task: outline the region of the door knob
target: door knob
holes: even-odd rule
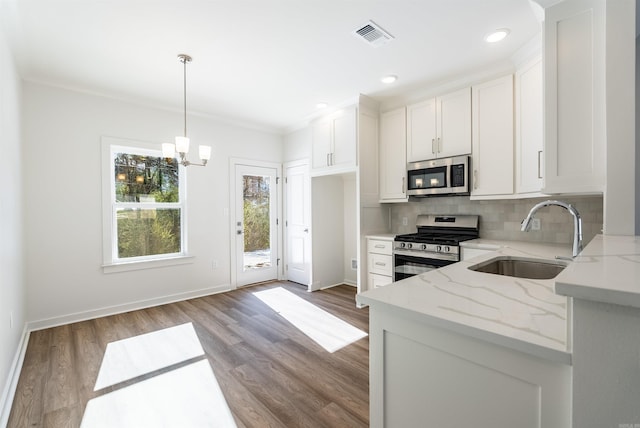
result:
[[[306,227],[304,230],[305,233],[308,233],[309,231],[308,227],[307,229]]]

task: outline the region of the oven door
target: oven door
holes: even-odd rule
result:
[[[449,265],[454,263],[458,260],[442,260],[412,255],[400,254],[396,253],[394,256],[394,281],[398,281],[407,278]]]

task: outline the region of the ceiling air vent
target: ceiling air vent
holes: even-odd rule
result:
[[[354,35],[361,38],[365,41],[372,46],[377,47],[385,44],[389,42],[395,38],[371,20],[363,26],[355,31],[354,30]]]

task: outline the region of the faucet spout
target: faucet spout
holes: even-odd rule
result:
[[[526,218],[523,221],[521,225],[521,231],[530,231],[531,223],[534,215],[540,208],[553,205],[563,207],[572,215],[574,222],[574,230],[572,252],[574,258],[583,250],[582,221],[579,212],[571,205],[562,201],[552,200],[548,200],[539,203],[532,207]]]

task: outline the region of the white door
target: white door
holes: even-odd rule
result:
[[[308,286],[311,284],[311,236],[310,232],[311,220],[310,185],[309,165],[301,162],[285,164],[286,224],[286,254],[285,261],[288,280]]]
[[[277,168],[242,164],[235,164],[234,191],[234,221],[232,231],[234,235],[235,251],[235,285],[240,286],[265,281],[277,279],[278,275],[277,203]]]

